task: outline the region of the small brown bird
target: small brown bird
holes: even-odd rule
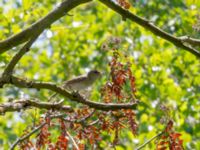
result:
[[[86,75],[79,76],[72,79],[64,82],[63,87],[69,90],[76,91],[84,90],[91,86],[95,81],[101,77],[101,73],[99,71],[95,70],[93,70],[89,71]]]
[[[85,90],[89,87],[92,86],[92,85],[97,79],[101,77],[101,73],[99,71],[95,70],[93,70],[89,71],[86,75],[79,76],[67,81],[66,80],[62,86],[64,88],[68,90],[74,91],[79,92],[77,91]],[[47,100],[50,101],[58,94],[56,93],[52,95],[51,95],[49,99]]]

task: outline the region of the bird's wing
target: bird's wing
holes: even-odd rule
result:
[[[81,76],[74,78],[70,80],[64,82],[64,85],[69,85],[74,83],[81,82],[87,79],[87,76]]]

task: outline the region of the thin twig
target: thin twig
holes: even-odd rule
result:
[[[78,123],[82,123],[88,119],[94,114],[96,110],[93,110],[92,112],[83,118],[74,122]]]
[[[79,150],[79,148],[76,142],[67,130],[66,132],[68,136],[71,140],[73,144],[76,149],[77,150]]]
[[[152,141],[157,138],[163,134],[163,132],[161,132],[159,133],[147,141],[143,144],[137,148],[135,149],[138,150],[139,150],[143,148]]]
[[[95,112],[95,110],[91,112],[91,113],[84,117],[80,119],[74,119],[74,120],[66,118],[63,118],[64,121],[74,123],[80,123],[81,125],[88,126],[86,125],[85,125],[85,121],[91,117]]]
[[[39,130],[45,125],[47,124],[47,122],[43,122],[42,124],[37,127],[29,133],[26,135],[22,137],[17,139],[12,145],[10,149],[10,150],[14,150],[15,147],[21,142],[27,139],[32,135]]]
[[[92,122],[85,126],[92,126],[99,122],[101,120],[98,119]]]
[[[38,131],[48,123],[46,122],[41,123],[38,127],[37,127],[27,134],[20,138],[19,138],[11,145],[10,150],[14,150],[17,145],[21,142],[27,139],[32,135]],[[56,115],[52,115],[50,116],[51,120],[53,118],[59,118],[65,116],[63,114],[60,114]]]

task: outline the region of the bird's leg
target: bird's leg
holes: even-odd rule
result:
[[[72,93],[72,95],[79,96],[80,94],[78,90],[73,90]]]

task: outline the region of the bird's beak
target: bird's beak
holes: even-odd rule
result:
[[[105,73],[104,72],[100,72],[100,76],[102,77]]]

